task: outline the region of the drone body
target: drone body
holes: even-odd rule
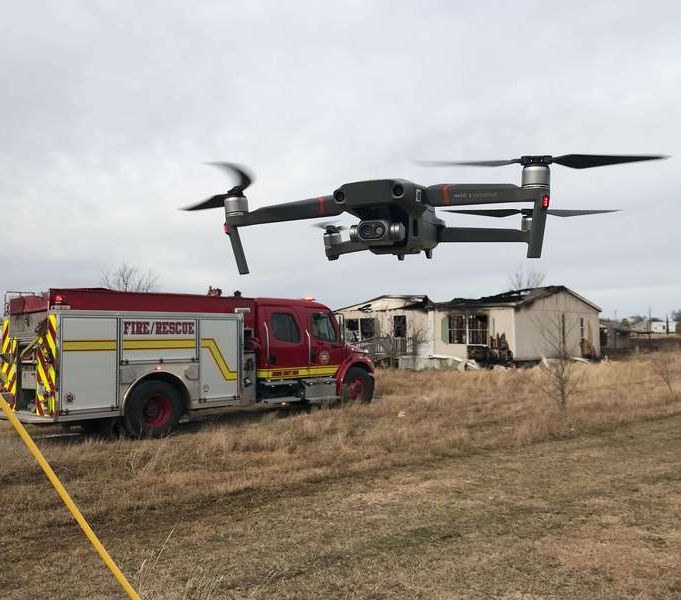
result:
[[[241,182],[223,194],[214,196],[185,210],[200,210],[225,206],[225,232],[229,236],[240,274],[249,273],[239,234],[239,228],[252,225],[286,221],[334,217],[346,212],[358,218],[360,222],[350,227],[349,241],[344,241],[341,234],[342,228],[330,223],[319,224],[324,230],[324,249],[328,260],[336,260],[344,254],[367,250],[375,254],[394,254],[402,261],[405,255],[424,252],[427,258],[432,258],[432,250],[441,242],[522,242],[527,244],[527,258],[541,257],[547,215],[566,217],[615,212],[611,210],[550,210],[550,164],[555,163],[577,169],[663,158],[664,156],[572,155],[556,157],[541,155],[501,161],[439,162],[423,163],[429,166],[465,165],[494,167],[517,163],[522,166],[521,185],[505,184],[438,184],[425,187],[402,179],[370,180],[343,184],[331,195],[269,206],[249,212],[245,191],[252,179],[242,167],[228,163],[212,163],[239,176]],[[448,212],[500,218],[521,214],[520,229],[457,227],[449,227],[436,214],[436,208],[531,202],[532,208],[455,209]]]

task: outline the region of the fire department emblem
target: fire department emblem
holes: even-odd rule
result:
[[[326,350],[321,350],[319,354],[319,362],[324,365],[328,364],[330,360],[330,355],[328,351]]]

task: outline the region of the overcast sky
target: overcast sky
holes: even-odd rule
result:
[[[681,306],[681,199],[681,2],[341,2],[96,2],[0,1],[0,226],[1,290],[98,285],[102,271],[116,269],[123,261],[160,274],[162,290],[205,293],[209,284],[255,296],[312,296],[337,307],[385,293],[424,293],[437,300],[497,293],[508,287],[508,275],[521,267],[547,272],[547,283],[565,284],[603,307],[605,316],[653,312],[657,317]],[[326,262],[321,232],[308,221],[244,228],[241,233],[252,274],[240,277],[222,229],[222,210],[187,213],[176,210],[234,185],[222,173],[201,163],[222,160],[248,164],[258,179],[249,191],[250,208],[327,194],[346,181],[400,176],[423,184],[488,181],[520,183],[520,169],[424,168],[410,163],[410,157],[449,159],[499,159],[538,153],[665,153],[670,160],[585,170],[552,168],[552,207],[624,209],[623,213],[549,221],[542,259],[526,260],[524,244],[452,244],[436,247],[432,262],[422,255],[397,258],[361,253]],[[446,215],[449,224],[516,227],[518,222]]]

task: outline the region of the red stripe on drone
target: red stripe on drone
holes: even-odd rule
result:
[[[449,188],[449,185],[444,185],[442,189],[442,198],[443,204],[448,205],[450,204],[450,200],[448,192]]]
[[[318,206],[319,216],[324,216],[325,214],[325,201],[324,197],[319,197],[317,198],[318,202]]]

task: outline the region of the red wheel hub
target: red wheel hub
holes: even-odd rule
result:
[[[366,397],[366,386],[364,380],[360,377],[354,377],[348,384],[348,397],[351,402],[359,402],[363,401]]]
[[[159,394],[154,394],[149,397],[144,405],[142,412],[142,419],[147,426],[152,428],[164,426],[169,420],[171,412],[171,405],[170,401],[165,395]]]

